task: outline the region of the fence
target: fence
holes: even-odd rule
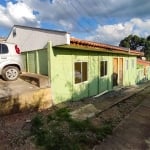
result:
[[[31,51],[22,52],[22,54],[24,65],[25,70],[23,71],[27,72],[39,74],[48,76],[46,75],[48,75],[48,52],[46,47],[45,49],[43,49]]]

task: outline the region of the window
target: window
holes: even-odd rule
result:
[[[126,69],[127,71],[129,67],[129,63],[127,59],[126,61]]]
[[[8,47],[4,44],[0,44],[0,54],[4,54],[8,53]]]
[[[16,35],[16,28],[14,28],[13,31],[13,37],[17,36]]]
[[[107,61],[101,61],[100,64],[100,76],[102,77],[107,75]]]
[[[134,70],[134,59],[132,59],[132,67]]]
[[[75,83],[80,83],[86,81],[87,81],[87,62],[75,62],[74,66],[75,72]]]

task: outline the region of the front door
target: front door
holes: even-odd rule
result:
[[[112,76],[113,86],[117,86],[118,84],[118,58],[114,58],[113,61],[113,72]]]
[[[123,58],[114,58],[113,61],[113,75],[112,76],[113,86],[122,85],[123,83]]]
[[[123,58],[119,58],[119,85],[123,85]]]

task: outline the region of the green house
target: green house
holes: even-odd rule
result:
[[[136,66],[137,56],[143,55],[142,53],[135,51],[127,49],[105,44],[92,42],[84,40],[74,39],[76,38],[70,38],[70,44],[68,45],[55,46],[53,47],[51,42],[48,45],[49,66],[48,64],[49,71],[48,75],[49,74],[53,100],[55,104],[65,101],[70,100],[77,100],[96,95],[103,93],[112,89],[116,86],[127,86],[136,84],[136,77],[137,73],[136,70],[137,64]]]

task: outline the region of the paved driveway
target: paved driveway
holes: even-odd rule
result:
[[[24,81],[25,80],[20,79],[20,78],[15,81],[5,81],[1,79],[3,78],[0,78],[0,99],[4,98],[2,97],[7,97],[11,95],[14,95],[19,94],[23,92],[30,91],[34,90],[39,89],[38,87],[33,85],[29,83]]]
[[[33,109],[40,110],[50,108],[52,105],[51,93],[51,89],[49,87],[43,88],[38,87],[19,78],[18,80],[14,81],[2,81],[4,80],[0,79],[0,115],[10,114],[24,111],[33,110]]]

